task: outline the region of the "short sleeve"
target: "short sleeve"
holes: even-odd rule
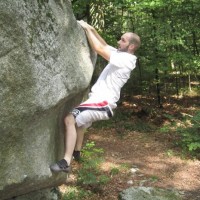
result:
[[[110,64],[111,64],[119,68],[123,68],[127,67],[131,69],[135,68],[136,58],[137,60],[136,56],[125,52],[111,52],[110,61],[109,60]]]

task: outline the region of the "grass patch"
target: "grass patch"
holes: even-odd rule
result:
[[[97,192],[101,190],[101,186],[105,185],[110,180],[108,176],[104,175],[100,169],[100,164],[104,161],[103,158],[103,149],[99,148],[96,148],[94,142],[87,142],[85,147],[83,148],[82,153],[82,164],[81,169],[78,170],[78,173],[77,184],[85,188],[90,188],[93,192]]]
[[[92,196],[93,194],[92,195],[91,191],[83,189],[83,188],[76,186],[68,186],[66,192],[63,194],[62,199],[63,200],[80,200],[87,199],[87,198]]]
[[[120,173],[120,169],[115,167],[113,167],[110,171],[110,173],[111,177],[116,175]]]

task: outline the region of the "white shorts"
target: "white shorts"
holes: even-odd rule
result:
[[[71,112],[75,118],[76,123],[78,127],[82,127],[87,128],[91,126],[93,122],[101,120],[107,120],[113,116],[113,112],[109,105],[107,101],[96,102],[92,102],[90,99],[82,103]]]

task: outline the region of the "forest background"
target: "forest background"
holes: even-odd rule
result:
[[[67,185],[59,187],[63,194],[61,199],[86,200],[105,200],[109,199],[118,200],[119,193],[131,185],[136,187],[140,186],[178,189],[184,200],[199,200],[200,196],[199,190],[200,186],[199,178],[200,142],[200,60],[199,56],[200,46],[200,7],[199,0],[83,0],[72,0],[73,11],[77,20],[83,20],[94,26],[108,44],[117,48],[117,42],[123,33],[130,31],[136,33],[141,37],[142,45],[136,53],[137,58],[137,66],[133,71],[130,78],[121,91],[121,97],[114,115],[110,120],[102,121],[95,123],[86,131],[84,146],[81,152],[81,163],[72,162],[73,173],[69,178]],[[107,62],[100,57],[98,57],[94,73],[92,78],[91,85],[95,82]]]
[[[154,99],[153,104],[142,105],[140,112],[147,113],[152,113],[151,108],[157,107],[163,109],[165,104],[173,104],[172,99],[179,99],[179,101],[184,101],[184,97],[188,97],[187,101],[190,102],[189,98],[197,97],[197,104],[200,94],[200,59],[199,55],[200,35],[200,5],[198,0],[114,0],[110,1],[106,0],[73,0],[72,3],[74,12],[77,20],[84,20],[95,27],[105,40],[109,44],[115,47],[120,37],[124,32],[131,31],[137,33],[141,38],[142,44],[136,55],[138,58],[137,66],[132,74],[130,79],[122,91],[123,98],[138,95],[145,96],[149,98]],[[195,108],[193,112],[183,114],[182,121],[186,122],[190,121],[189,126],[178,127],[177,131],[181,133],[182,147],[192,153],[198,153],[200,149],[200,111]],[[92,82],[94,82],[105,65],[105,61],[99,57],[97,63]],[[165,113],[165,117],[173,121],[174,117],[173,115]],[[169,126],[162,129],[165,131],[169,131]]]

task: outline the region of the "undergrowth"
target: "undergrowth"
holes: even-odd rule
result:
[[[124,134],[129,133],[133,131],[141,132],[141,134],[148,133],[155,131],[161,134],[166,133],[172,135],[174,144],[179,147],[184,151],[187,152],[194,157],[199,158],[198,156],[200,151],[200,110],[192,114],[194,115],[178,112],[168,112],[165,110],[156,110],[156,108],[153,108],[154,113],[152,115],[151,109],[148,110],[147,115],[142,118],[136,116],[131,110],[123,109],[116,109],[114,117],[109,120],[103,121],[98,122],[93,124],[93,128],[100,129],[111,129],[115,130],[116,136],[120,135],[123,137]],[[104,160],[103,159],[104,150],[96,147],[94,142],[90,142],[92,141],[86,143],[85,147],[82,150],[82,156],[80,166],[81,164],[80,168],[77,172],[77,181],[76,186],[69,188],[67,192],[63,196],[63,200],[80,200],[90,198],[88,197],[94,195],[97,193],[101,193],[102,187],[106,185],[110,180],[114,176],[120,173],[120,168],[115,166],[111,169],[109,175],[105,175],[100,168],[100,166]],[[168,156],[173,156],[174,154],[173,150],[169,150],[167,153]],[[152,181],[156,181],[159,179],[155,176],[151,177]]]
[[[170,121],[171,122],[167,125],[161,127],[160,131],[163,132],[174,132],[174,133],[179,135],[179,140],[174,141],[175,143],[183,149],[183,151],[188,152],[193,156],[198,158],[198,157],[200,150],[200,111],[198,111],[193,115],[194,116],[185,114],[186,115],[182,116],[182,119],[178,119],[175,117],[171,115],[165,115]]]
[[[78,172],[78,176],[77,183],[83,187],[92,189],[94,192],[99,191],[101,190],[101,186],[106,184],[109,180],[109,177],[105,176],[100,169],[100,165],[103,161],[103,149],[95,147],[95,143],[93,142],[88,142],[82,151],[82,165],[79,171]]]
[[[100,166],[104,160],[103,159],[103,153],[104,153],[103,149],[95,147],[95,143],[92,141],[88,142],[87,142],[85,146],[82,150],[81,159],[80,163],[81,165],[80,169],[77,172],[77,181],[76,186],[72,187],[68,187],[68,189],[63,196],[62,200],[80,200],[85,199],[97,193],[101,192],[102,188],[105,184],[107,184],[110,179],[108,176],[104,175],[100,168]],[[111,171],[113,172],[111,173],[117,173],[115,172]]]

